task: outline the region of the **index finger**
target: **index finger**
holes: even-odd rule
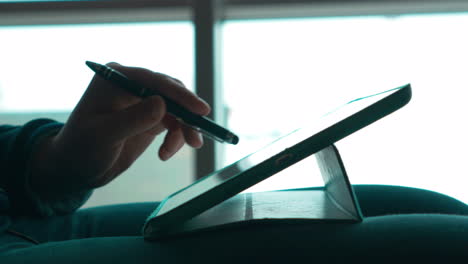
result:
[[[182,82],[167,75],[149,70],[144,68],[134,67],[128,67],[118,64],[111,64],[110,66],[126,75],[130,79],[137,82],[146,88],[157,93],[157,94],[165,96],[171,99],[187,109],[199,115],[207,115],[211,110],[210,106],[202,99],[187,89]]]

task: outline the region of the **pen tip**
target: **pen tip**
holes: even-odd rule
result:
[[[233,134],[228,135],[230,136],[229,139],[229,143],[233,144],[234,145],[238,144],[239,140],[239,137]]]
[[[237,136],[233,138],[232,143],[232,144],[236,145],[237,143],[238,145],[239,139]]]

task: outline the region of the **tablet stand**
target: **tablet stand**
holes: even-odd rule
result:
[[[307,188],[251,193],[241,193],[213,207],[183,223],[168,229],[162,233],[152,234],[151,229],[145,231],[145,237],[153,240],[161,238],[225,228],[231,228],[236,226],[266,223],[288,223],[318,221],[335,221],[358,222],[362,221],[362,215],[358,203],[351,186],[338,150],[333,144],[314,154],[318,163],[324,184],[324,188]]]

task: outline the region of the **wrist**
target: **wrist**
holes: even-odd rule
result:
[[[36,149],[33,154],[30,165],[30,185],[33,191],[43,196],[61,196],[90,190],[95,188],[89,182],[88,177],[83,177],[82,174],[89,175],[83,171],[83,164],[77,161],[79,156],[83,156],[84,154],[80,154],[79,147],[73,144],[66,144],[71,140],[65,140],[64,127],[63,128],[42,138],[37,142]]]
[[[67,178],[66,170],[67,166],[64,162],[65,158],[64,151],[60,150],[58,136],[62,129],[58,128],[47,132],[37,138],[31,153],[30,159],[27,169],[26,189],[40,214],[46,216],[72,212],[79,208],[90,196],[93,191],[89,188],[76,188],[77,185]]]
[[[34,149],[29,166],[29,178],[30,188],[35,192],[41,194],[45,194],[50,193],[51,189],[59,185],[58,176],[58,172],[57,172],[59,163],[57,159],[57,155],[55,145],[56,137],[56,133],[52,133],[44,136],[38,140]]]

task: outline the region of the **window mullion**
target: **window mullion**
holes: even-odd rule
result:
[[[220,76],[221,72],[220,66],[221,30],[221,24],[223,8],[222,1],[210,0],[196,0],[194,4],[195,42],[195,73],[196,92],[208,103],[212,106],[212,111],[209,117],[221,124],[224,124],[223,115],[224,111],[222,101],[222,89],[220,86],[221,80]],[[216,166],[221,154],[221,146],[211,140],[205,140],[205,146],[196,152],[195,161],[196,178],[200,178],[215,170]]]

